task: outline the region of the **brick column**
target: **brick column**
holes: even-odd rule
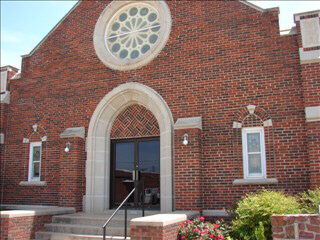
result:
[[[318,9],[317,11],[295,14],[295,20],[297,27],[299,50],[300,55],[301,71],[302,82],[306,119],[306,130],[308,139],[307,148],[309,160],[310,178],[310,184],[311,188],[318,187],[320,184],[320,109],[320,57],[320,37],[316,37],[320,35],[320,12]]]
[[[160,214],[156,215],[133,219],[130,222],[130,234],[131,240],[144,240],[148,239],[153,240],[175,240],[177,239],[179,227],[187,218],[185,214]]]
[[[59,199],[59,206],[70,207],[75,207],[77,211],[82,210],[82,204],[83,197],[85,193],[85,141],[83,137],[80,137],[73,134],[65,134],[68,129],[59,136],[62,138],[60,148],[60,176]],[[67,143],[70,143],[70,149],[68,153],[65,150]]]
[[[202,204],[201,177],[201,131],[201,118],[185,118],[183,119],[179,119],[175,125],[175,162],[174,166],[175,184],[175,208],[178,210],[201,210]],[[183,142],[185,134],[187,136],[188,144],[184,146]],[[189,124],[193,122],[193,126]]]
[[[307,239],[320,240],[320,215],[316,214],[298,214],[296,215],[276,215],[272,216],[272,227],[273,239],[276,240],[287,239],[294,240],[303,239]]]

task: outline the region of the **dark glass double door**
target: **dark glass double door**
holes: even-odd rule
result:
[[[135,181],[139,181],[142,186],[142,180],[145,191],[145,205],[151,208],[160,208],[160,145],[159,138],[143,138],[139,139],[115,140],[111,142],[111,197],[112,208],[118,206],[126,197],[134,187]],[[138,207],[136,203],[140,203],[142,199],[142,193],[141,191],[131,197],[128,202],[131,207]]]

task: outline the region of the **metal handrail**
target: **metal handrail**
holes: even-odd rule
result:
[[[138,186],[137,186],[133,188],[133,189],[127,196],[119,206],[108,219],[105,223],[102,228],[103,228],[103,240],[105,240],[106,236],[106,228],[109,223],[116,214],[124,204],[125,206],[125,219],[124,223],[125,235],[125,239],[127,239],[127,202],[131,195],[137,190],[138,190]],[[143,189],[142,202],[142,215],[144,218],[145,213],[144,206],[144,200],[145,202],[144,195],[144,183],[142,189]]]

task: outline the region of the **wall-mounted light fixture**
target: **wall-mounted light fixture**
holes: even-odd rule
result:
[[[70,146],[71,144],[69,141],[68,143],[67,141],[66,146],[64,150],[67,154],[70,150]]]
[[[186,132],[183,137],[183,142],[181,142],[185,145],[188,145],[189,141],[188,140],[188,135]]]

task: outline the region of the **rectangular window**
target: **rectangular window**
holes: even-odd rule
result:
[[[29,181],[40,181],[41,171],[41,166],[42,148],[42,143],[40,142],[31,142],[30,145],[29,165]]]
[[[242,142],[243,154],[244,174],[244,178],[266,178],[266,160],[264,135],[264,131],[263,127],[254,127],[250,128],[242,128]]]

